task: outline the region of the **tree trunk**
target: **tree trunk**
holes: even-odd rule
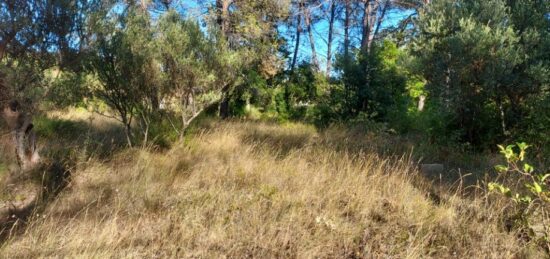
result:
[[[374,30],[373,34],[372,34],[368,44],[368,48],[369,54],[372,50],[373,43],[372,45],[372,43],[379,32],[381,27],[381,25],[384,19],[388,8],[389,8],[390,2],[389,0],[386,0],[381,8],[382,8],[379,15],[377,15],[376,20],[376,26]]]
[[[351,4],[351,0],[345,0],[345,9],[344,30],[344,56],[345,62],[348,62],[349,55],[350,41],[350,34],[349,32],[351,24],[351,10],[352,12]]]
[[[451,101],[451,70],[448,65],[447,68],[447,70],[445,72],[445,82],[444,99],[444,103],[445,107],[449,112]],[[451,59],[451,56],[449,53],[449,63]]]
[[[221,37],[225,39],[228,43],[230,48],[232,47],[232,44],[230,36],[230,13],[229,9],[231,4],[233,0],[216,0],[216,22],[220,31]]]
[[[148,1],[144,0],[141,0],[140,2],[140,6],[144,12],[145,10],[146,12],[148,5]]]
[[[192,89],[191,92],[188,97],[188,103],[190,104],[192,111],[193,116],[197,115],[196,114],[196,106],[194,96],[194,92]]]
[[[422,111],[424,110],[426,97],[425,95],[420,95],[419,97],[418,106],[418,108],[417,106],[418,111]]]
[[[364,8],[363,16],[362,21],[362,32],[361,45],[361,49],[362,51],[367,50],[368,39],[370,36],[369,23],[370,19],[371,7],[371,3],[370,5],[371,0],[363,0]]]
[[[298,53],[300,45],[301,29],[302,31],[301,25],[301,21],[302,19],[300,11],[297,17],[296,33],[295,46],[293,57],[290,70],[292,71],[290,72],[294,71],[294,70],[297,60]],[[301,10],[302,5],[301,1],[299,4],[300,6],[299,10]]]
[[[225,119],[229,117],[230,113],[229,106],[230,99],[229,92],[230,85],[228,84],[226,84],[222,89],[222,98],[220,102],[219,109],[219,115],[221,119]]]
[[[333,30],[336,14],[336,6],[335,1],[337,0],[331,0],[330,3],[330,8],[329,29],[328,33],[327,50],[327,56],[326,73],[327,77],[330,77],[332,62],[332,48],[333,34]]]
[[[122,121],[124,125],[125,134],[128,146],[131,148],[133,146],[131,138],[131,121],[126,118],[126,116],[122,116]]]
[[[350,56],[349,52],[350,46],[350,35],[351,19],[352,11],[351,0],[345,0],[345,6],[344,29],[344,61],[343,68],[346,72],[350,62]],[[348,114],[352,114],[352,102],[350,99],[351,94],[351,90],[348,84],[344,84],[345,100],[346,106],[348,109]]]
[[[180,140],[183,140],[185,135],[185,130],[187,127],[187,119],[184,112],[181,113],[182,126],[179,132],[180,133],[180,137],[179,135]]]
[[[192,120],[198,116],[200,112],[198,113],[196,109],[196,106],[194,98],[194,92],[192,89],[191,92],[190,92],[186,95],[184,105],[183,103],[184,108],[183,108],[181,113],[182,125],[180,132],[180,139],[183,139],[185,132]],[[186,113],[185,111],[189,109],[191,109],[191,115],[189,119],[187,118]]]
[[[2,41],[1,43],[0,41],[0,62],[3,59],[6,48],[7,42]]]
[[[217,23],[219,27],[221,33],[223,37],[227,40],[229,36],[229,7],[232,1],[233,0],[216,0],[216,7]],[[219,110],[219,114],[220,118],[225,119],[229,117],[229,97],[230,85],[225,85],[222,89],[222,99],[220,102]]]
[[[315,46],[315,42],[312,31],[312,27],[311,22],[312,24],[311,14],[309,8],[303,8],[304,12],[303,10],[307,30],[310,44],[311,47],[312,63],[316,70],[320,69],[319,68],[319,64],[318,60]]]
[[[499,108],[501,123],[501,127],[503,135],[507,135],[507,131],[506,120],[505,111],[502,102],[501,97],[498,97],[497,102],[498,108]]]
[[[2,112],[2,116],[7,124],[10,131],[11,131],[13,144],[15,148],[15,153],[18,165],[23,173],[36,167],[40,162],[40,158],[36,144],[36,137],[33,128],[31,117],[22,112],[17,101],[13,101],[7,106],[5,106]]]
[[[229,7],[232,1],[233,0],[216,0],[216,20],[219,27],[220,31],[224,37],[225,37],[229,36],[227,35],[229,27]]]
[[[149,132],[151,121],[148,117],[146,113],[142,112],[141,115],[141,125],[143,137],[142,142],[142,148],[146,148],[147,144],[149,140]]]
[[[368,53],[369,50],[372,43],[373,34],[373,30],[377,15],[376,14],[379,3],[379,0],[363,0],[364,4],[364,13],[362,23],[362,30],[361,49],[364,53]]]

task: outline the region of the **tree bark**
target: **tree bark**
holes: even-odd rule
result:
[[[426,97],[425,95],[420,95],[419,97],[417,109],[419,110],[417,111],[422,111],[424,110]]]
[[[368,45],[369,50],[369,54],[372,50],[372,42],[380,31],[381,25],[385,17],[387,9],[389,8],[390,2],[389,0],[386,0],[384,4],[381,8],[380,14],[379,16],[377,15],[376,27],[375,28]]]
[[[364,13],[362,23],[362,29],[361,50],[368,54],[368,52],[372,43],[374,25],[377,17],[376,13],[379,4],[379,0],[363,0],[364,4]]]
[[[350,40],[350,34],[349,32],[351,24],[351,14],[352,10],[351,5],[351,0],[345,0],[345,8],[344,29],[344,58],[347,63],[348,61],[349,56]]]
[[[122,122],[124,125],[125,134],[128,146],[129,147],[131,148],[133,146],[131,137],[132,133],[131,126],[131,120],[130,120],[125,116],[121,116]]]
[[[224,37],[225,37],[229,36],[227,35],[229,27],[229,7],[232,1],[233,0],[216,0],[216,15],[217,23],[220,29],[220,31]]]
[[[346,71],[350,63],[350,56],[349,52],[350,48],[350,30],[351,26],[352,6],[352,0],[344,0],[345,7],[344,26],[344,55],[343,70]],[[344,98],[346,105],[348,109],[348,114],[352,114],[352,107],[350,98],[351,94],[351,90],[348,84],[344,84],[344,91],[345,95]]]
[[[19,102],[13,100],[9,105],[5,106],[2,112],[2,116],[8,126],[9,130],[11,131],[13,144],[15,148],[15,153],[18,165],[23,173],[36,167],[40,163],[40,158],[36,144],[36,137],[33,128],[34,128],[31,117],[20,110]]]
[[[229,108],[229,104],[230,100],[229,91],[230,86],[231,85],[227,84],[222,88],[222,96],[219,107],[219,114],[220,118],[225,119],[229,117],[230,113]]]
[[[6,47],[5,43],[4,42],[0,42],[0,60],[2,60],[3,59]]]
[[[302,30],[301,23],[302,17],[300,12],[299,12],[297,17],[296,34],[295,43],[295,47],[293,55],[293,57],[290,70],[292,71],[290,72],[294,71],[294,70],[297,60],[298,53],[300,45],[300,39]],[[303,5],[301,1],[299,4],[299,10],[301,10]]]
[[[332,62],[332,48],[333,34],[333,30],[336,14],[336,5],[335,0],[331,0],[330,3],[330,10],[329,27],[327,45],[327,57],[326,72],[325,72],[327,77],[330,77]]]
[[[307,30],[310,44],[311,47],[312,63],[315,69],[318,70],[319,68],[319,64],[318,60],[315,46],[315,42],[312,31],[312,21],[311,14],[309,8],[304,7],[303,10]]]
[[[497,100],[497,104],[499,109],[501,122],[501,128],[503,135],[507,135],[507,131],[506,120],[505,111],[503,106],[501,97],[499,96]]]
[[[217,23],[223,38],[227,40],[229,39],[229,7],[233,0],[216,0],[216,7]],[[224,119],[228,118],[230,114],[229,107],[230,98],[229,93],[230,89],[230,85],[225,85],[222,89],[222,98],[220,102],[219,110],[219,114],[220,118]]]

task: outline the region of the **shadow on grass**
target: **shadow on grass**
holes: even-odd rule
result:
[[[336,126],[317,131],[306,126],[287,129],[284,125],[268,124],[251,125],[245,122],[241,141],[244,143],[275,150],[274,155],[280,158],[307,147],[312,147],[347,153],[358,156],[375,153],[381,158],[395,161],[404,158],[418,164],[444,164],[445,171],[436,174],[420,172],[425,179],[434,183],[433,186],[438,186],[442,188],[471,186],[483,181],[498,159],[495,155],[470,152],[455,147],[443,146],[431,143],[420,135],[400,135],[380,130],[366,130],[360,127]]]
[[[24,233],[27,223],[32,216],[42,212],[70,182],[71,173],[79,161],[86,161],[90,158],[109,159],[117,152],[123,149],[126,145],[124,132],[121,126],[113,122],[103,123],[81,120],[71,120],[55,118],[39,117],[34,120],[36,135],[38,136],[40,152],[43,161],[42,166],[30,172],[23,173],[6,171],[1,175],[4,179],[2,188],[6,191],[12,190],[14,199],[4,202],[5,206],[0,206],[0,244],[11,238]],[[14,159],[3,154],[0,162]],[[26,198],[17,200],[18,196]]]
[[[0,245],[10,238],[24,233],[29,218],[38,213],[41,213],[52,200],[66,187],[69,182],[71,174],[69,165],[63,165],[59,163],[45,163],[41,167],[29,172],[22,174],[18,172],[14,172],[10,173],[10,178],[4,181],[5,187],[15,189],[15,195],[19,196],[24,195],[24,199],[15,201],[5,202],[6,206],[0,208]]]
[[[54,119],[41,117],[34,120],[36,133],[43,148],[41,153],[50,158],[60,158],[65,161],[66,157],[78,154],[82,156],[94,156],[103,159],[110,157],[114,152],[119,151],[126,146],[124,131],[120,125],[114,122],[104,123],[100,123],[92,121],[78,120]]]

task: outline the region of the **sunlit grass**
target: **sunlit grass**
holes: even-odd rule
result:
[[[320,133],[313,127],[301,124],[278,125],[257,123],[227,122],[212,124],[204,131],[163,153],[134,149],[118,152],[108,163],[93,159],[78,164],[69,186],[43,212],[32,217],[24,233],[14,236],[0,248],[0,255],[7,257],[40,257],[44,256],[113,258],[126,257],[176,257],[180,258],[259,257],[333,258],[338,257],[395,257],[399,258],[444,257],[484,258],[528,256],[531,251],[515,237],[515,233],[504,231],[502,221],[502,205],[497,201],[489,203],[483,195],[465,197],[459,192],[448,192],[443,185],[436,200],[430,193],[434,188],[430,182],[417,174],[415,162],[407,155],[386,157],[376,150],[383,147],[385,143],[371,143],[376,139],[335,130]],[[344,148],[348,142],[358,145],[363,142],[364,148]]]

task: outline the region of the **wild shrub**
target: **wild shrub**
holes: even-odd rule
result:
[[[489,191],[500,193],[511,200],[514,204],[513,222],[515,226],[532,238],[545,245],[548,250],[550,247],[550,172],[536,170],[533,166],[526,162],[526,150],[530,147],[526,143],[522,142],[514,145],[503,146],[499,145],[500,152],[506,160],[506,165],[498,165],[494,167],[502,176],[512,174],[514,179],[518,178],[518,185],[513,185],[496,182],[492,182],[488,184]]]

